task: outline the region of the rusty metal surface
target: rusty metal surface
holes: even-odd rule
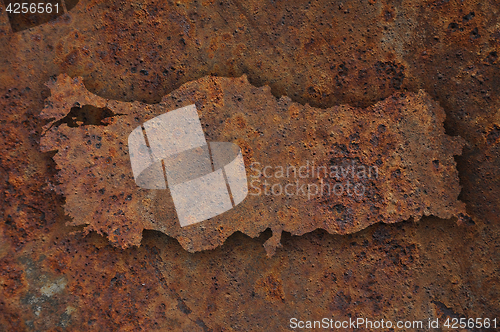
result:
[[[499,317],[499,213],[500,117],[498,52],[500,47],[499,8],[497,1],[410,1],[392,2],[372,1],[234,2],[120,2],[80,1],[70,12],[53,21],[14,34],[3,6],[0,18],[0,126],[1,208],[0,237],[0,330],[152,330],[207,331],[287,330],[290,316],[316,320],[324,316],[423,319],[431,317]],[[324,108],[345,105],[369,107],[399,91],[417,93],[421,88],[446,111],[445,130],[449,136],[461,136],[466,142],[461,156],[455,158],[462,190],[459,199],[465,203],[469,217],[459,222],[431,217],[391,225],[377,224],[350,235],[332,235],[320,230],[300,236],[282,235],[282,248],[270,259],[261,245],[271,236],[270,231],[253,239],[237,232],[214,250],[189,254],[172,238],[155,231],[144,231],[140,248],[118,249],[94,231],[84,237],[78,227],[66,226],[65,199],[56,189],[58,172],[52,153],[41,153],[39,143],[45,122],[37,118],[51,92],[43,84],[62,73],[83,78],[87,90],[105,99],[154,103],[186,83],[208,75],[236,77],[246,74],[250,83],[258,87],[269,85],[275,98],[285,94],[294,102]]]
[[[207,77],[185,84],[165,97],[157,104],[127,103],[104,99],[88,92],[81,79],[62,75],[48,84],[51,93],[39,117],[51,120],[45,127],[39,143],[43,152],[57,151],[53,158],[58,165],[57,188],[65,198],[64,210],[72,219],[70,226],[87,225],[85,232],[96,231],[110,239],[112,244],[125,248],[131,245],[140,246],[143,229],[157,230],[177,239],[186,250],[193,252],[216,248],[237,230],[254,238],[266,229],[272,229],[273,237],[264,245],[269,255],[274,254],[283,230],[297,236],[320,228],[332,233],[347,234],[359,231],[377,222],[392,223],[433,215],[445,219],[465,215],[464,203],[457,201],[460,189],[453,155],[459,155],[464,143],[462,139],[445,135],[443,124],[446,113],[424,92],[395,95],[367,109],[339,106],[327,109],[318,109],[294,103],[288,98],[275,99],[268,87],[257,88],[249,84],[246,78],[225,78]],[[242,147],[250,186],[250,194],[237,208],[202,222],[181,229],[169,191],[140,189],[134,183],[127,140],[131,130],[147,120],[177,108],[195,104],[207,136],[213,141],[233,141]],[[93,123],[84,118],[69,123],[65,120],[84,112],[86,106],[107,110],[107,117]]]

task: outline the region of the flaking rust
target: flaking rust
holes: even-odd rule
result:
[[[460,155],[465,140],[446,135],[443,126],[445,114],[442,108],[423,91],[416,93],[398,93],[364,110],[343,105],[325,109],[316,108],[292,102],[288,97],[275,98],[268,87],[253,87],[244,76],[237,78],[206,77],[185,84],[165,97],[157,104],[131,103],[104,99],[87,91],[82,79],[62,75],[47,84],[51,91],[40,117],[50,119],[41,138],[41,151],[57,151],[54,157],[59,169],[57,187],[66,199],[65,211],[72,219],[69,225],[87,225],[86,232],[93,231],[106,235],[113,244],[123,248],[140,244],[143,229],[157,230],[177,239],[184,249],[192,252],[216,248],[237,230],[254,238],[269,227],[274,234],[264,245],[268,254],[273,256],[283,231],[299,235],[321,228],[331,233],[346,234],[356,232],[378,222],[391,223],[433,215],[440,218],[461,217],[465,215],[465,204],[457,199],[461,189],[453,155]],[[132,130],[153,117],[190,104],[196,105],[207,140],[237,143],[242,150],[248,178],[249,194],[245,200],[233,209],[211,219],[185,227],[180,227],[169,190],[143,190],[135,184],[128,155],[127,138]],[[68,117],[89,106],[107,111],[99,123],[89,121],[83,116]]]

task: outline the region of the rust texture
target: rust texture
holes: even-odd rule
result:
[[[464,204],[457,201],[460,190],[453,155],[460,155],[463,142],[459,137],[452,138],[444,134],[444,111],[423,92],[395,95],[367,109],[339,106],[327,109],[318,109],[294,103],[288,98],[275,99],[268,87],[257,88],[249,84],[246,78],[222,78],[208,77],[186,84],[163,98],[159,104],[127,103],[104,99],[88,92],[80,79],[62,75],[48,85],[51,94],[40,117],[53,120],[46,125],[40,143],[43,152],[58,151],[53,157],[59,170],[56,179],[60,183],[57,187],[66,199],[65,210],[72,219],[70,225],[90,225],[84,230],[106,234],[113,244],[125,248],[130,245],[140,246],[143,229],[157,230],[177,239],[184,248],[191,252],[215,248],[236,231],[255,237],[270,227],[274,235],[265,245],[269,254],[273,255],[283,230],[297,236],[321,228],[331,233],[346,234],[356,232],[378,222],[393,223],[413,218],[418,221],[424,215],[433,215],[445,219],[465,214]],[[180,227],[169,191],[140,189],[136,185],[131,171],[127,138],[133,128],[158,115],[191,104],[196,104],[207,137],[213,141],[233,141],[242,147],[250,186],[249,196],[236,208],[211,219],[188,227]],[[86,106],[108,111],[99,119],[85,110]]]
[[[500,35],[498,2],[493,0],[349,1],[127,1],[80,0],[72,10],[50,22],[13,33],[4,4],[0,3],[0,230],[0,331],[72,330],[274,331],[289,330],[290,317],[305,319],[360,317],[390,320],[406,319],[499,317],[500,177],[500,74],[499,69]],[[461,137],[466,141],[461,155],[455,157],[461,191],[458,200],[464,202],[467,214],[458,223],[456,218],[425,216],[418,222],[378,223],[353,234],[341,235],[318,230],[297,237],[283,231],[281,246],[270,259],[262,245],[273,236],[269,229],[254,239],[237,231],[216,249],[190,253],[174,238],[157,231],[144,230],[140,247],[119,248],[95,231],[84,236],[81,226],[66,226],[76,220],[66,216],[67,199],[62,192],[56,152],[40,152],[41,138],[51,120],[39,119],[47,100],[54,97],[44,84],[65,73],[73,78],[82,77],[85,89],[105,100],[155,104],[187,83],[209,76],[238,78],[246,74],[252,90],[269,86],[273,97],[289,96],[289,102],[306,113],[315,110],[320,116],[338,105],[349,105],[367,116],[378,105],[408,98],[426,98],[440,121],[445,110],[444,133],[432,137]],[[84,108],[91,117],[65,107],[67,118],[58,125],[74,132],[95,126],[105,130],[122,117],[105,105]],[[440,158],[457,153],[451,150],[439,154],[439,168],[453,163]],[[301,125],[320,125],[307,118]],[[270,128],[273,117],[264,120]],[[457,202],[455,195],[444,201]],[[330,213],[342,213],[341,206]],[[278,243],[274,237],[268,247]],[[456,184],[450,168],[450,180]]]

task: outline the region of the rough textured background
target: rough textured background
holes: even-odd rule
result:
[[[82,78],[61,75],[47,83],[50,93],[40,117],[51,121],[44,126],[40,144],[42,152],[57,151],[53,158],[59,169],[56,186],[65,198],[64,210],[72,219],[70,226],[87,225],[85,232],[95,231],[106,236],[116,246],[123,248],[133,245],[140,246],[143,229],[160,231],[178,240],[182,247],[191,252],[216,248],[237,230],[254,238],[269,227],[274,235],[264,245],[269,255],[274,254],[283,230],[297,236],[323,228],[330,233],[347,234],[359,231],[377,222],[394,223],[431,215],[446,219],[453,217],[466,218],[464,203],[456,200],[461,190],[453,156],[460,154],[464,143],[463,138],[446,136],[443,125],[445,113],[425,92],[396,94],[367,109],[338,106],[326,109],[313,108],[294,103],[287,97],[276,99],[266,86],[258,88],[249,84],[246,77],[236,78],[205,77],[185,84],[153,105],[108,100],[90,93],[85,87]],[[127,143],[130,132],[146,121],[172,110],[192,104],[196,106],[204,132],[210,141],[236,143],[241,147],[246,166],[249,194],[236,208],[202,222],[181,229],[169,190],[143,190],[136,185],[130,164],[130,152]]]
[[[398,1],[262,1],[101,2],[81,0],[71,12],[43,25],[13,34],[3,7],[0,17],[0,133],[2,148],[0,156],[1,215],[0,232],[0,330],[140,330],[286,330],[290,316],[316,320],[324,316],[399,319],[426,319],[430,317],[499,317],[499,217],[500,115],[498,54],[500,45],[499,3],[495,0],[462,2],[458,0]],[[340,104],[367,107],[397,92],[425,90],[446,110],[445,127],[448,135],[459,135],[467,141],[461,157],[456,157],[464,202],[471,218],[462,223],[432,218],[392,225],[376,225],[353,235],[339,236],[317,231],[296,238],[284,233],[282,246],[270,260],[261,246],[270,235],[270,231],[255,239],[236,233],[216,250],[189,254],[175,240],[155,231],[144,231],[141,248],[114,249],[107,240],[94,232],[85,237],[64,224],[63,198],[54,189],[56,170],[51,154],[39,152],[39,140],[44,122],[37,119],[49,90],[43,84],[60,73],[84,77],[86,88],[104,98],[154,103],[184,83],[208,75],[238,77],[245,73],[254,86],[269,85],[274,96],[288,95],[294,102],[325,108]]]

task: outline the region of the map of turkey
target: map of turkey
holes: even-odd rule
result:
[[[465,205],[457,199],[461,189],[453,155],[460,155],[465,140],[446,135],[443,125],[445,114],[442,108],[423,91],[416,93],[398,93],[366,109],[343,105],[322,109],[296,103],[287,97],[275,98],[267,86],[255,87],[248,82],[245,76],[238,78],[205,77],[185,84],[162,99],[158,104],[109,100],[93,94],[85,88],[83,79],[62,75],[46,84],[52,90],[39,117],[48,120],[40,143],[42,151],[56,151],[54,159],[59,169],[57,189],[65,198],[65,213],[71,217],[70,225],[86,225],[85,232],[95,231],[106,236],[113,245],[124,248],[132,245],[139,246],[145,229],[157,230],[177,239],[183,248],[191,252],[216,248],[237,230],[254,238],[268,228],[274,234],[264,245],[269,256],[273,255],[280,242],[282,232],[299,235],[322,228],[330,233],[345,234],[356,232],[378,222],[391,223],[432,215],[445,219],[465,216]],[[248,182],[248,196],[232,209],[204,221],[181,227],[169,189],[144,189],[136,184],[132,170],[127,139],[132,131],[143,123],[160,115],[190,105],[195,105],[207,141],[235,143],[241,150]]]

